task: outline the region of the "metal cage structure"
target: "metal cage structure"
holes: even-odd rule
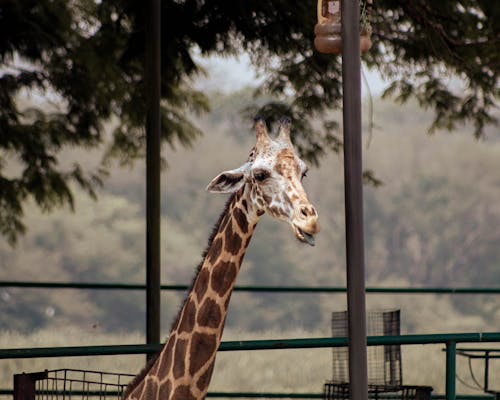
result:
[[[387,388],[380,385],[376,385],[368,384],[368,390],[369,398],[377,400],[380,399],[387,399],[389,394],[391,399],[412,400],[429,400],[431,397],[432,387],[424,386],[418,386],[404,385]],[[350,400],[349,383],[339,384],[326,383],[324,387],[324,398],[329,399]]]
[[[383,346],[372,346],[367,350],[368,372],[368,385],[397,386],[402,384],[401,345],[385,345]],[[367,336],[400,336],[400,310],[392,311],[367,311]],[[337,347],[332,350],[333,361],[332,382],[341,384],[349,382],[348,365],[348,353],[347,348]],[[348,337],[348,324],[347,311],[332,312],[332,337]]]
[[[53,370],[40,372],[18,374],[14,375],[14,400],[89,400],[93,399],[106,400],[118,400],[122,398],[122,395],[128,384],[135,375],[84,370],[68,369]]]
[[[394,398],[406,400],[426,400],[430,399],[433,388],[429,386],[415,386],[403,385],[401,346],[397,344],[386,344],[388,345],[368,346],[367,353],[368,392],[370,399],[378,399],[388,393]],[[332,352],[332,379],[324,384],[324,399],[350,399],[349,384],[349,355],[347,347],[333,347]],[[392,310],[390,311],[367,311],[366,316],[367,336],[400,336],[400,310]],[[332,315],[332,338],[348,337],[348,316],[347,311],[334,311]]]

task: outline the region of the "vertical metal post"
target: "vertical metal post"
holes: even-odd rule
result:
[[[146,225],[146,344],[160,343],[160,159],[161,143],[160,139],[161,131],[160,104],[160,25],[161,17],[160,0],[148,0],[146,35],[145,73],[147,106],[146,127],[146,183]]]
[[[359,0],[344,0],[341,7],[342,25],[342,49],[343,121],[344,155],[346,234],[347,288],[349,343],[349,367],[350,399],[355,400],[364,400],[368,399],[366,331],[365,280],[363,224],[362,160],[361,125],[361,63],[360,59]]]
[[[484,376],[484,389],[483,389],[486,393],[489,389],[489,365],[490,353],[489,351],[485,351],[485,357]]]
[[[455,379],[456,375],[456,342],[452,341],[446,343],[446,400],[456,400],[456,383]]]
[[[34,400],[37,398],[36,393],[36,382],[42,380],[46,380],[48,377],[48,371],[43,371],[45,372],[15,374],[13,380],[13,400]]]
[[[35,400],[36,392],[36,382],[30,374],[18,374],[14,375],[14,381],[13,400]]]

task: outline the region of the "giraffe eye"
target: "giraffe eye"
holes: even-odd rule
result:
[[[256,181],[261,182],[265,181],[266,179],[270,177],[270,175],[269,171],[265,170],[259,170],[255,172],[254,173],[253,175]]]
[[[301,179],[301,180],[305,178],[307,176],[308,170],[307,168],[302,174]]]

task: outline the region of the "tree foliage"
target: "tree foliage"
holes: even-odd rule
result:
[[[22,219],[24,203],[31,198],[44,210],[73,202],[71,183],[79,185],[92,195],[105,173],[105,169],[89,170],[76,161],[70,166],[61,166],[56,155],[65,147],[99,147],[104,141],[104,124],[112,119],[115,123],[112,142],[106,154],[126,163],[144,155],[145,84],[144,73],[146,8],[140,2],[129,0],[2,0],[0,12],[0,232],[12,242],[24,228]],[[317,54],[312,45],[317,6],[313,3],[284,1],[162,0],[162,132],[164,141],[173,147],[177,141],[185,147],[203,132],[186,116],[189,111],[202,112],[208,109],[208,97],[193,88],[193,78],[203,72],[193,59],[193,50],[198,49],[202,55],[250,53],[254,67],[267,77],[258,92],[272,95],[272,101],[247,109],[248,114],[259,112],[271,121],[284,112],[295,120],[294,139],[304,155],[316,164],[325,153],[341,147],[335,123],[324,116],[327,110],[341,106],[341,58]],[[433,109],[436,114],[431,128],[453,128],[460,123],[472,123],[476,136],[481,136],[486,125],[496,122],[493,111],[499,96],[498,76],[500,67],[500,3],[487,0],[404,0],[376,0],[372,20],[374,47],[364,58],[367,65],[380,70],[391,83],[386,93],[402,101],[415,97],[421,106]],[[26,93],[33,93],[36,101],[26,102]]]

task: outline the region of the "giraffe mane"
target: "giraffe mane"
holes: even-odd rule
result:
[[[231,204],[235,198],[244,189],[240,189],[240,191],[231,194],[231,195],[226,202],[223,210],[220,214],[217,221],[213,226],[212,231],[209,237],[207,246],[206,247],[202,254],[201,260],[196,268],[195,273],[190,286],[187,292],[189,293],[193,288],[197,276],[201,268],[221,224],[222,220],[228,211]],[[161,352],[158,352],[152,357],[141,371],[128,385],[122,397],[125,398],[140,384],[147,375],[157,360]],[[180,308],[174,321],[171,326],[170,331],[177,325],[180,317],[180,312],[189,298],[186,297]]]

